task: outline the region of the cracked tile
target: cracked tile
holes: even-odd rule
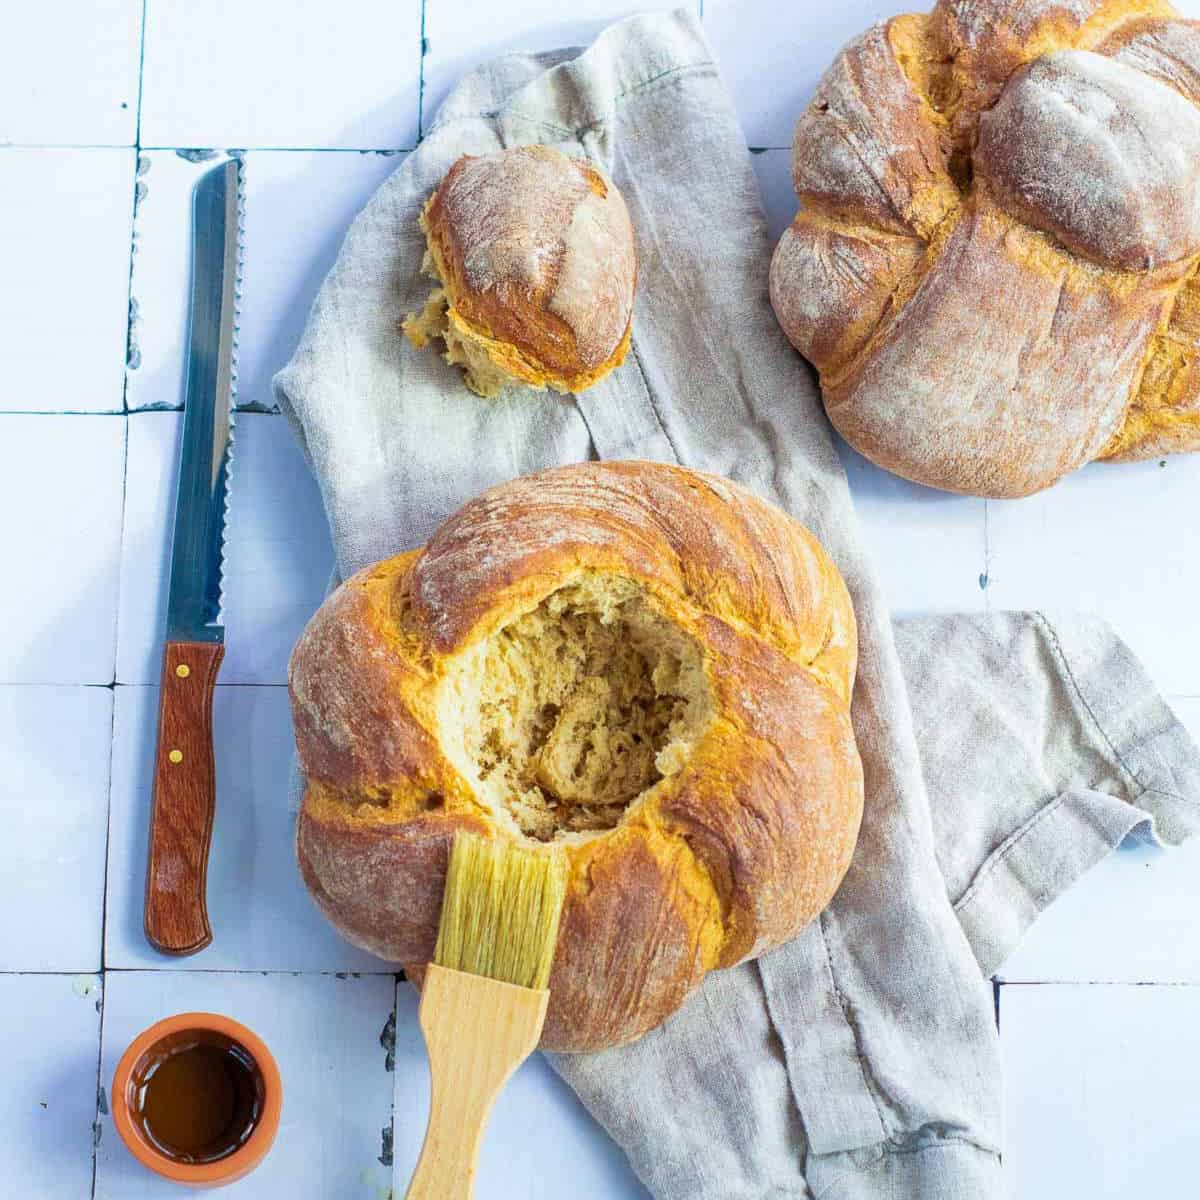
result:
[[[246,214],[242,303],[240,309],[238,407],[272,410],[271,376],[286,364],[298,342],[317,291],[336,258],[348,226],[386,178],[402,163],[404,155],[349,152],[259,151],[243,155]],[[183,407],[186,372],[191,241],[191,194],[198,178],[228,157],[224,154],[154,150],[140,153],[138,179],[142,189],[135,216],[135,246],[131,290],[135,311],[126,397],[130,410]]]
[[[129,289],[131,319],[126,368],[126,405],[131,410],[183,407],[190,291],[191,221],[192,190],[200,177],[228,157],[222,153],[210,157],[182,156],[172,151],[140,152],[137,167],[138,194],[134,218],[134,249]]]

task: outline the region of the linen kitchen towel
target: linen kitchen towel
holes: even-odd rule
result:
[[[757,961],[715,974],[668,1024],[633,1045],[591,1056],[558,1057],[554,1064],[620,1144],[651,1191],[664,1200],[786,1197],[988,1197],[1001,1195],[1000,1068],[990,989],[984,981],[1039,909],[1137,825],[1177,841],[1197,826],[1200,773],[1194,748],[1127,653],[1103,627],[1014,615],[892,624],[863,548],[850,496],[813,383],[778,329],[767,301],[768,239],[746,146],[695,16],[683,11],[635,17],[608,28],[588,50],[507,56],[470,74],[445,102],[430,132],[356,219],[317,300],[298,351],[275,385],[321,485],[341,575],[423,542],[448,513],[488,485],[549,465],[595,458],[650,458],[718,472],[743,483],[806,523],[837,560],[853,596],[862,647],[853,714],[866,780],[866,811],[855,860],[832,906],[801,937]],[[438,355],[409,349],[397,324],[427,293],[418,211],[456,158],[538,141],[596,160],[623,190],[638,238],[640,279],[630,355],[622,367],[577,398],[515,391],[481,402]]]

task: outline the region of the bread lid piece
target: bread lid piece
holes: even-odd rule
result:
[[[1087,51],[1070,50],[1044,56],[1023,67],[1009,81],[995,106],[982,116],[974,165],[1002,206],[1094,262],[1127,270],[1149,271],[1198,253],[1200,240],[1200,111],[1165,83],[1124,64]]]
[[[464,366],[467,385],[482,396],[492,396],[512,383],[567,392],[580,392],[621,363],[628,351],[636,277],[636,255],[630,217],[618,189],[592,164],[536,143],[479,157],[464,155],[452,166],[425,206],[420,219],[427,243],[426,271],[440,282],[423,311],[406,319],[405,332],[418,348],[435,337],[443,340],[448,360]]]

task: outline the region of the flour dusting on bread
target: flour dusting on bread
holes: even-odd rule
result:
[[[1075,252],[1100,263],[1127,270],[1152,270],[1200,251],[1200,111],[1169,86],[1126,65],[1087,51],[1062,51],[1036,60],[1011,78],[996,105],[982,118],[975,164],[1004,204],[1031,224],[1055,235]]]
[[[849,442],[880,465],[928,486],[1007,498],[1041,490],[1091,459],[1200,448],[1200,24],[1178,19],[1163,0],[939,0],[931,14],[896,16],[851,42],[827,72],[795,130],[792,173],[802,210],[776,247],[769,292],[783,331],[819,370],[827,412]]]
[[[637,260],[629,215],[619,191],[589,162],[573,159],[552,148],[535,143],[480,157],[464,156],[453,165],[424,208],[420,220],[428,248],[426,269],[439,284],[424,309],[407,317],[402,326],[415,348],[440,338],[449,361],[463,366],[468,387],[488,398],[513,384],[565,392],[584,390],[621,362],[628,348]]]

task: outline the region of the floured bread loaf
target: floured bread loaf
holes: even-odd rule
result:
[[[813,537],[792,519],[725,480],[661,464],[587,463],[526,476],[486,492],[446,521],[426,547],[360,571],[330,597],[308,625],[291,658],[290,683],[297,746],[306,789],[296,837],[300,870],[318,905],[348,939],[383,958],[404,963],[416,979],[434,952],[448,850],[456,829],[564,850],[571,866],[542,1045],[559,1050],[590,1050],[630,1041],[669,1017],[712,968],[726,967],[792,938],[828,904],[850,863],[863,807],[862,772],[848,712],[857,652],[854,615],[839,572]]]
[[[1039,491],[1092,459],[1134,459],[1200,448],[1200,23],[1182,20],[1160,0],[941,0],[930,15],[902,15],[870,29],[841,52],[796,126],[791,167],[802,209],[776,249],[769,277],[772,303],[789,340],[818,368],[828,416],[850,443],[881,466],[931,486],[983,496],[1012,497]]]
[[[448,361],[462,365],[467,385],[480,396],[493,397],[510,384],[575,393],[589,387],[624,360],[629,347],[637,258],[628,213],[619,191],[593,165],[542,145],[527,145],[480,157],[465,155],[455,163],[427,203],[419,219],[428,244],[424,270],[438,281],[423,310],[407,317],[402,328],[418,349],[440,339]]]

